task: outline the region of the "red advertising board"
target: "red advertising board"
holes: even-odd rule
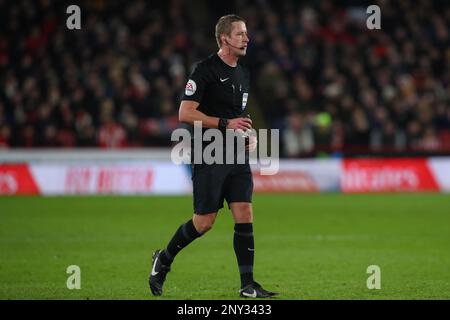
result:
[[[152,168],[141,167],[119,166],[86,166],[82,167],[70,167],[65,170],[65,177],[64,190],[68,193],[77,193],[81,194],[88,193],[101,194],[105,193],[126,192],[132,193],[145,192],[149,192],[152,190],[154,174]]]
[[[342,165],[341,188],[342,192],[402,192],[439,191],[439,187],[428,165],[427,159],[407,158],[403,159],[344,159]]]
[[[39,190],[33,177],[30,172],[28,164],[0,164],[0,195],[8,195],[31,194],[39,194]]]
[[[318,192],[319,188],[314,180],[311,175],[304,171],[289,171],[280,171],[274,175],[262,175],[257,171],[253,171],[254,191],[257,192],[267,193],[290,192]]]
[[[153,172],[151,169],[133,168],[100,168],[97,180],[97,189],[99,193],[110,193],[119,191],[126,186],[126,190],[133,192],[150,192],[152,187],[153,179]]]

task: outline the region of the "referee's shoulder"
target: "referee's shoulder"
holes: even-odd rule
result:
[[[201,68],[199,69],[206,68],[207,68],[211,66],[214,62],[214,55],[212,54],[207,57],[203,59],[198,61],[194,64],[195,68]]]

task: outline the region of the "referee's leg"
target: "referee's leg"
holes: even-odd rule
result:
[[[171,239],[165,249],[161,250],[156,250],[153,255],[152,268],[149,280],[150,289],[154,295],[161,295],[166,276],[176,255],[184,248],[196,239],[211,229],[215,221],[219,209],[223,207],[223,197],[222,186],[223,182],[226,178],[229,168],[221,166],[200,166],[194,168],[192,180],[193,184],[194,216],[190,220],[180,226]]]
[[[175,233],[169,242],[167,246],[161,253],[161,262],[165,265],[170,266],[172,263],[176,255],[184,248],[197,238],[201,236],[211,229],[215,221],[218,212],[213,212],[206,214],[194,214],[192,219],[181,225]]]
[[[277,293],[268,291],[262,288],[262,286],[255,281],[253,277],[254,253],[253,219],[253,210],[251,202],[230,202],[229,204],[235,223],[234,242],[234,248],[237,259],[241,281],[241,286],[240,293],[241,297],[269,298],[279,294]]]
[[[235,224],[234,231],[233,245],[237,260],[239,269],[241,284],[241,288],[251,285],[254,281],[253,276],[254,254],[253,220],[253,214],[252,203],[248,202],[233,202],[229,204]]]
[[[162,294],[163,290],[163,285],[165,281],[167,273],[170,271],[172,262],[177,254],[185,247],[193,241],[211,229],[217,216],[217,212],[210,212],[212,213],[199,215],[200,214],[194,214],[193,218],[180,226],[173,236],[164,250],[156,250],[153,255],[152,270],[149,279],[149,284],[152,294],[158,296]]]
[[[165,265],[170,266],[172,263],[176,255],[184,248],[197,238],[201,236],[211,229],[215,221],[218,212],[212,212],[207,214],[194,214],[192,219],[181,225],[175,233],[164,250],[162,250],[160,256],[161,262]]]

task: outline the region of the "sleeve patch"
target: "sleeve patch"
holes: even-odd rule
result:
[[[194,80],[190,79],[187,83],[185,89],[185,94],[186,96],[190,96],[194,94],[196,92],[197,86]]]

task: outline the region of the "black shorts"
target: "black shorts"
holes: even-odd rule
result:
[[[206,214],[216,212],[223,207],[224,199],[229,204],[235,202],[252,202],[253,180],[251,170],[249,164],[214,164],[210,165],[202,164],[193,164],[192,169],[193,193],[194,212],[197,214]]]

